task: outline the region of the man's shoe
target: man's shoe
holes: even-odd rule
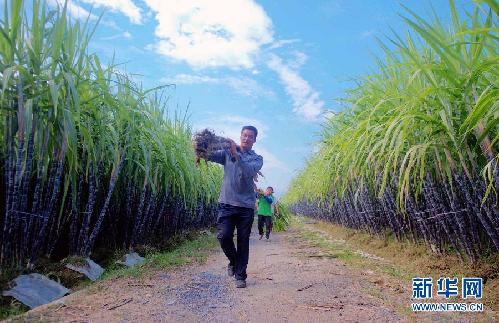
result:
[[[246,288],[246,281],[244,280],[236,280],[236,282],[235,283],[237,288]]]
[[[267,241],[269,238],[269,234],[267,234],[266,237]]]
[[[263,234],[261,234],[259,238],[259,240],[262,240],[263,236]]]
[[[228,276],[232,277],[232,275],[233,277],[235,273],[234,272],[234,266],[232,265],[228,265],[228,269],[227,270]]]

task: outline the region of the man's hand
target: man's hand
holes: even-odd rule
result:
[[[239,155],[237,153],[237,145],[233,140],[229,139],[231,144],[230,149],[231,156],[237,160],[239,160]]]

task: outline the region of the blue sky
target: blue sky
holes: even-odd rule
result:
[[[398,14],[403,12],[402,3],[424,17],[428,17],[432,6],[443,21],[448,21],[448,0],[421,1],[363,0],[270,1],[236,0],[176,1],[162,0],[73,0],[69,3],[71,15],[76,19],[85,19],[91,11],[93,21],[104,10],[104,15],[90,48],[101,57],[101,61],[110,62],[113,54],[123,70],[136,74],[135,78],[147,88],[165,84],[177,84],[167,90],[170,108],[184,110],[189,106],[188,113],[194,130],[210,127],[220,134],[237,140],[241,126],[252,124],[261,132],[253,149],[264,157],[262,186],[273,185],[279,196],[285,191],[291,179],[314,151],[323,120],[329,111],[339,111],[344,108],[335,100],[344,96],[344,90],[352,86],[351,79],[374,69],[373,56],[380,54],[375,39],[390,35],[390,27],[402,34],[408,31]],[[471,1],[457,0],[459,11],[471,6]],[[61,0],[47,0],[51,6],[56,5]]]

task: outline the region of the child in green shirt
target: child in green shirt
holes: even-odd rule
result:
[[[264,231],[264,225],[266,229],[265,235],[268,240],[272,229],[272,204],[274,200],[273,193],[273,188],[269,186],[266,189],[264,193],[262,190],[257,190],[258,216],[258,228],[260,236],[260,241],[263,237]]]

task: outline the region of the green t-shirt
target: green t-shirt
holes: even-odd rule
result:
[[[268,199],[269,197],[272,201],[269,203],[265,197],[264,195],[260,195],[259,193],[258,198],[258,215],[268,216],[272,216],[272,210],[271,205],[274,198],[272,194],[267,197]]]

